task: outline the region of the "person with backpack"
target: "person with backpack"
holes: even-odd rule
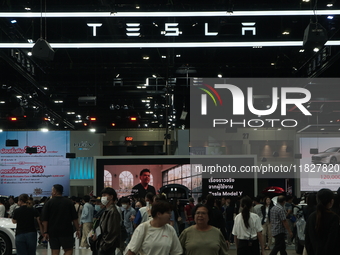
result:
[[[186,220],[185,227],[185,228],[189,228],[187,227],[194,225],[194,221],[192,213],[194,206],[195,208],[194,202],[194,198],[190,197],[189,200],[189,204],[185,206],[184,211]]]

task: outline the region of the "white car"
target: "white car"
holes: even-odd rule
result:
[[[12,223],[12,220],[8,218],[0,218],[0,255],[10,255],[16,251],[15,242],[15,234],[16,224]]]
[[[340,147],[333,147],[328,149],[323,152],[319,152],[319,153],[312,156],[312,163],[326,164],[330,164],[334,165],[335,164],[340,163]]]

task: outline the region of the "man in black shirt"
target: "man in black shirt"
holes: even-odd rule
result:
[[[35,208],[28,206],[29,198],[27,194],[20,194],[18,204],[19,207],[13,211],[13,215],[12,222],[17,224],[16,229],[15,238],[15,242],[18,255],[23,254],[32,255],[36,255],[37,237],[37,231],[35,225],[35,218],[39,224],[40,223],[38,211]],[[38,226],[41,227],[41,224]]]
[[[44,230],[44,236],[45,240],[49,240],[52,251],[52,255],[59,255],[60,251],[60,247],[63,247],[65,255],[72,255],[73,251],[74,240],[73,235],[73,224],[77,232],[75,233],[79,239],[80,235],[78,220],[78,216],[73,203],[71,200],[62,196],[63,190],[63,186],[58,184],[54,184],[52,188],[52,197],[44,206],[42,214],[42,218]]]
[[[148,169],[143,169],[140,173],[140,183],[136,185],[132,188],[132,195],[137,194],[139,198],[145,198],[146,194],[150,192],[156,195],[156,191],[154,187],[150,185],[149,186],[150,178],[150,170]]]

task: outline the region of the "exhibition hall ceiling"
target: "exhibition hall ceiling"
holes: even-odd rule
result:
[[[0,118],[0,129],[36,129],[42,127],[65,130],[83,130],[94,127],[102,130],[120,128],[189,128],[190,113],[185,117],[182,112],[189,112],[190,89],[190,79],[194,77],[250,78],[255,77],[279,78],[292,77],[338,77],[340,39],[339,2],[333,1],[284,0],[278,1],[225,0],[197,1],[182,0],[116,1],[101,0],[67,1],[26,1],[0,1],[0,65],[1,69]],[[340,87],[336,84],[309,84],[305,86],[313,93],[308,108],[313,113],[313,117],[307,118],[296,112],[292,113],[299,121],[298,130],[309,131],[339,132],[340,116]],[[326,29],[328,43],[317,52],[312,48],[302,47],[304,32],[310,23],[317,23]],[[48,49],[42,60],[40,55],[31,54],[33,45],[42,37],[54,51],[54,57]],[[271,94],[258,88],[257,95]],[[10,117],[16,117],[18,121],[9,121]],[[257,100],[265,106],[269,102]]]

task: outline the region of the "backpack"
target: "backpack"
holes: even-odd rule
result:
[[[295,223],[300,216],[301,218],[302,212],[302,208],[294,205],[292,205],[292,212],[289,217],[290,221],[293,223]],[[294,212],[294,208],[297,208],[298,210],[295,215]]]
[[[305,239],[305,232],[306,222],[302,213],[301,216],[297,219],[296,223],[297,231],[297,235],[299,239],[299,240],[304,241]]]

